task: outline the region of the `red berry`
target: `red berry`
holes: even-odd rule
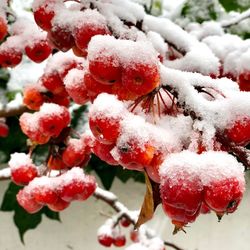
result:
[[[32,214],[37,212],[44,206],[42,205],[37,203],[32,196],[29,191],[28,192],[26,188],[20,190],[16,196],[18,204],[23,207],[27,212]]]
[[[227,178],[222,180],[214,181],[205,189],[205,196],[204,198],[205,202],[209,207],[211,209],[218,213],[233,213],[237,208],[243,196],[243,193],[245,189],[244,176],[242,179],[232,178]]]
[[[3,68],[10,67],[14,67],[18,65],[21,62],[22,58],[22,53],[19,49],[13,48],[9,47],[11,48],[0,49],[0,63],[1,67],[5,67]]]
[[[98,242],[102,245],[106,247],[110,247],[112,245],[113,241],[113,237],[108,235],[104,235],[106,234],[102,235],[98,235]]]
[[[100,82],[104,84],[113,84],[121,81],[122,68],[118,57],[114,55],[111,55],[109,51],[103,51],[93,60],[89,60],[89,69],[92,76],[99,82]]]
[[[151,64],[135,63],[131,63],[131,65],[129,65],[123,69],[122,76],[122,83],[127,89],[136,94],[141,96],[149,93],[158,86],[159,86],[160,82],[160,76],[158,66],[159,65]]]
[[[114,144],[116,141],[119,135],[120,131],[120,126],[121,118],[116,118],[107,116],[106,118],[104,113],[104,115],[102,116],[90,116],[89,121],[89,125],[91,130],[93,134],[101,143],[108,144]]]
[[[87,89],[88,91],[88,96],[89,96],[91,101],[92,101],[101,93],[107,93],[111,94],[113,90],[112,89],[112,85],[105,85],[98,82],[92,77],[90,73],[85,73],[84,77],[84,81]]]
[[[200,213],[203,214],[207,214],[211,212],[210,208],[203,202],[201,206],[201,208]]]
[[[86,152],[84,143],[79,139],[70,139],[67,146],[63,152],[62,155],[62,159],[63,161],[68,167],[79,166],[85,158]]]
[[[48,177],[43,176],[43,177],[38,178],[33,180],[33,182],[31,182],[32,187],[33,187],[32,191],[32,195],[33,195],[35,201],[40,204],[55,204],[59,198],[55,189],[50,181]]]
[[[127,219],[123,217],[120,221],[121,225],[124,227],[129,227],[131,224],[131,222]]]
[[[103,144],[97,140],[95,140],[94,143],[92,150],[94,154],[100,158],[102,160],[106,162],[111,165],[118,165],[118,163],[113,157],[110,153],[110,151],[114,148],[114,144]]]
[[[58,72],[54,71],[50,73],[45,73],[39,80],[43,86],[54,94],[61,94],[65,90],[63,82]]]
[[[11,178],[14,183],[18,185],[26,185],[36,177],[38,176],[38,172],[35,166],[33,165],[28,165],[24,166],[19,166],[18,168],[14,169],[11,170]]]
[[[144,169],[144,167],[149,165],[153,158],[156,151],[156,149],[149,143],[145,143],[143,144],[135,139],[131,139],[126,142],[122,142],[122,143],[117,145],[117,152],[119,160],[119,163],[123,166],[128,169],[134,170],[138,170],[140,171]]]
[[[241,73],[238,78],[237,81],[239,85],[241,91],[250,91],[250,71],[245,71]]]
[[[114,246],[121,247],[123,247],[126,243],[126,237],[123,235],[118,235],[120,236],[116,236],[113,240],[113,242]]]
[[[52,204],[49,204],[47,205],[49,209],[56,212],[60,212],[67,208],[70,204],[70,203],[63,200],[59,198],[58,198],[56,202]]]
[[[93,10],[86,10],[88,11],[82,13],[85,15],[92,14],[87,19],[83,16],[86,20],[78,24],[73,32],[73,34],[77,47],[84,52],[87,47],[89,42],[93,36],[97,35],[101,35],[110,34],[109,30],[106,25],[102,22],[105,20],[100,20],[97,18],[103,18],[97,11]],[[97,17],[93,16],[93,14],[97,15],[99,16]]]
[[[59,196],[64,200],[68,202],[69,202],[73,200],[80,200],[82,201],[87,199],[92,195],[96,188],[96,182],[94,177],[92,176],[86,175],[84,174],[82,169],[78,167],[75,167],[61,176],[62,180],[62,182],[61,186],[59,190]]]
[[[44,100],[43,94],[34,86],[29,86],[25,88],[23,92],[23,101],[24,105],[28,107],[29,109],[34,110],[39,110],[41,105],[43,104]]]
[[[82,70],[76,69],[72,69],[66,76],[64,79],[64,83],[66,88],[66,90],[75,103],[80,104],[85,104],[89,99],[88,94],[88,90],[85,84],[84,79],[84,71]]]
[[[2,41],[6,36],[8,32],[8,28],[6,20],[1,15],[0,17],[0,41]]]
[[[139,242],[139,232],[134,230],[130,232],[130,237],[131,241],[135,242],[135,243]]]
[[[179,172],[177,168],[174,178],[170,175],[171,176],[164,176],[161,180],[160,192],[161,194],[163,206],[167,204],[170,206],[184,210],[189,214],[193,214],[200,208],[203,198],[203,185],[198,175],[192,173],[184,172],[182,168]]]
[[[61,133],[63,129],[67,127],[70,122],[70,116],[69,112],[65,107],[50,103],[48,104],[43,104],[43,105],[40,110],[39,115],[39,119],[38,123],[40,130],[44,135],[49,136],[57,137]]]
[[[54,10],[53,12],[54,4],[55,0],[44,0],[41,5],[34,9],[34,19],[38,26],[44,30],[49,31],[52,27],[52,26],[51,22],[55,15]]]
[[[226,129],[225,133],[228,138],[233,142],[239,145],[245,146],[246,145],[249,143],[250,143],[250,117],[243,117],[243,118],[236,120],[230,128]]]
[[[35,123],[36,125],[39,121],[39,117],[37,114],[23,113],[20,117],[19,121],[21,129],[25,135],[27,135],[30,139],[32,141],[35,143],[40,144],[45,144],[49,141],[50,137],[50,136],[45,135],[42,133],[40,131],[38,126],[34,126]]]
[[[66,52],[71,49],[74,45],[74,39],[72,35],[71,36],[71,31],[65,27],[58,26],[54,26],[49,32],[48,34],[48,38],[50,41],[55,47],[63,52]]]
[[[35,41],[34,44],[30,45],[27,45],[25,48],[26,55],[33,61],[37,63],[41,63],[43,61],[48,58],[52,51],[50,46],[46,40],[41,40],[39,41]]]
[[[0,137],[7,137],[9,133],[9,128],[7,124],[3,122],[0,122]]]

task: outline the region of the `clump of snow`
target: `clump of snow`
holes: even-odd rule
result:
[[[91,61],[95,61],[100,55],[104,51],[109,53],[116,58],[118,58],[121,65],[125,68],[130,65],[135,65],[138,63],[153,65],[152,64],[158,65],[158,54],[153,47],[151,43],[144,41],[136,41],[116,39],[111,36],[102,36],[98,35],[93,37],[90,42],[88,48],[88,59]]]
[[[179,153],[175,153],[168,156],[165,160],[160,167],[160,176],[164,182],[164,177],[170,178],[173,183],[177,181],[177,177],[180,173],[185,172],[193,176],[198,176],[204,186],[208,186],[213,182],[223,180],[231,177],[236,178],[241,183],[245,184],[244,175],[244,168],[243,164],[238,162],[233,156],[225,152],[219,151],[208,151],[201,154],[197,154],[193,152],[185,150]]]
[[[31,160],[30,155],[23,153],[15,153],[11,154],[11,157],[8,163],[8,164],[12,170],[22,167],[28,166],[32,166],[33,165],[32,158]]]

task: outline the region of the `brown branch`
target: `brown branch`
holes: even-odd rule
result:
[[[185,250],[181,248],[172,243],[171,243],[164,241],[164,245],[174,248],[176,250]]]
[[[25,112],[28,111],[27,107],[23,106],[25,105],[20,105],[20,106],[13,108],[5,108],[1,110],[0,111],[0,117],[9,117],[16,116],[20,115]]]

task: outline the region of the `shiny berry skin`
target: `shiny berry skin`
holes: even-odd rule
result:
[[[27,165],[20,166],[17,168],[11,169],[11,178],[14,183],[18,185],[26,185],[36,177],[38,176],[38,172],[36,168],[33,164],[29,164]]]
[[[37,63],[40,63],[48,58],[52,51],[50,46],[46,40],[41,40],[39,41],[35,41],[35,43],[31,45],[27,45],[25,48],[25,52],[28,57],[33,61]]]
[[[47,205],[49,209],[55,212],[59,212],[65,210],[68,206],[69,208],[70,203],[63,200],[59,198],[58,198],[56,202],[55,203],[49,204]]]
[[[216,212],[221,214],[226,213],[233,213],[237,208],[242,199],[245,188],[245,184],[244,177],[242,179],[232,178],[228,178],[221,180],[213,181],[205,190],[205,195],[204,200],[206,204],[211,209]]]
[[[45,0],[38,8],[34,10],[34,18],[37,25],[44,30],[47,31],[51,30],[52,26],[51,22],[55,15],[54,11],[53,10],[53,0]]]
[[[114,236],[113,242],[114,246],[119,247],[123,247],[126,243],[126,237],[123,235],[119,235],[115,237]]]
[[[32,194],[34,198],[35,201],[40,204],[55,204],[57,201],[59,197],[58,196],[55,189],[53,187],[44,185],[39,185],[32,190]]]
[[[91,101],[92,101],[101,93],[107,93],[111,94],[113,92],[112,87],[112,85],[105,85],[97,81],[92,77],[90,73],[86,72],[88,73],[85,73],[84,78],[85,85],[88,91],[88,95]]]
[[[128,227],[132,224],[131,223],[128,219],[124,218],[123,217],[120,221],[120,224],[124,227]]]
[[[203,214],[207,214],[211,212],[211,209],[203,202],[201,206],[200,213]]]
[[[243,91],[250,91],[250,71],[245,71],[241,73],[240,74],[238,77],[237,81],[239,85],[240,90]]]
[[[129,65],[123,69],[122,76],[122,83],[127,89],[136,94],[141,96],[149,93],[157,87],[159,86],[160,82],[160,75],[158,67],[158,65],[152,64],[135,63],[135,64],[131,63],[131,65]]]
[[[135,243],[139,242],[139,232],[134,230],[130,232],[130,237],[131,241],[135,242]]]
[[[31,141],[37,144],[45,144],[49,141],[50,137],[51,136],[44,135],[44,134],[40,132],[39,128],[33,126],[33,124],[34,124],[38,123],[39,119],[40,118],[36,115],[29,113],[23,113],[20,117],[19,122],[22,132],[29,137]]]
[[[80,104],[85,104],[89,99],[88,94],[88,90],[85,84],[84,79],[84,71],[82,70],[77,69],[74,69],[70,70],[64,79],[64,82],[66,90],[69,95],[73,100],[75,103]]]
[[[106,247],[110,247],[112,245],[113,241],[113,237],[108,235],[104,235],[106,234],[102,235],[98,235],[98,242],[102,245]]]
[[[37,203],[34,199],[30,193],[31,192],[26,191],[26,189],[24,188],[18,192],[17,196],[16,196],[18,204],[25,209],[28,213],[32,214],[37,212],[44,206],[42,205]]]
[[[112,144],[103,144],[97,140],[95,140],[94,143],[92,150],[92,152],[102,160],[106,162],[110,165],[119,165],[119,164],[113,157],[110,153],[110,152],[114,147],[116,145]]]
[[[85,145],[83,144],[82,140],[78,139],[70,139],[65,149],[62,154],[62,159],[65,164],[69,167],[78,166],[84,161],[86,153],[85,149]]]
[[[161,183],[160,190],[163,206],[164,208],[165,204],[173,207],[184,210],[189,214],[194,214],[200,207],[203,200],[204,190],[203,185],[198,175],[195,175],[195,173],[190,173],[182,171],[184,170],[180,170],[176,172],[175,179],[170,176],[165,176],[161,179]]]
[[[7,137],[9,134],[9,129],[8,125],[3,122],[0,122],[0,137]]]
[[[173,233],[174,234],[176,234],[179,230],[183,230],[183,227],[190,223],[194,222],[199,215],[200,213],[200,209],[198,206],[197,211],[191,212],[188,211],[184,209],[172,206],[171,205],[167,203],[163,203],[163,209],[167,216],[172,220],[172,224],[176,225],[175,226],[175,229]]]
[[[0,41],[2,41],[6,36],[8,32],[8,28],[6,20],[1,15],[0,17]]]
[[[39,118],[38,122],[40,131],[45,135],[48,136],[56,137],[61,133],[63,129],[67,127],[70,122],[70,116],[69,111],[65,107],[54,104],[47,104],[47,106],[44,106],[45,104],[40,108],[44,110],[39,114]],[[53,112],[53,108],[54,106],[55,110]],[[47,109],[52,109],[50,110],[45,110]]]
[[[90,20],[89,21],[84,23],[82,26],[80,25],[73,31],[73,35],[75,40],[75,43],[78,48],[84,52],[87,47],[89,42],[93,36],[98,35],[103,35],[108,34],[110,33],[107,27],[102,25],[96,25],[95,20],[94,22]]]
[[[20,50],[13,48],[7,48],[5,49],[1,49],[0,52],[0,66],[4,68],[9,67],[10,67],[12,68],[16,66],[21,62],[22,58],[22,52]]]
[[[67,27],[54,26],[49,32],[48,35],[47,39],[48,38],[54,47],[55,47],[63,52],[67,52],[69,50],[74,46],[74,39],[72,35],[71,36],[71,31],[67,29]]]
[[[41,78],[39,80],[43,86],[54,94],[61,94],[65,90],[63,82],[59,74],[60,73],[53,71],[55,72],[47,73],[43,74]]]
[[[120,126],[121,118],[105,117],[105,113],[103,116],[90,116],[89,119],[89,125],[92,132],[95,137],[102,143],[107,144],[111,144],[115,143],[119,135],[120,131]]]
[[[110,55],[110,53],[107,53],[103,52],[93,60],[89,60],[89,70],[91,74],[95,79],[96,80],[104,84],[113,84],[117,82],[121,82],[122,68],[120,64],[119,59],[114,55]]]
[[[126,142],[117,145],[117,152],[119,156],[119,163],[123,166],[128,169],[134,170],[138,170],[140,171],[144,169],[144,167],[149,165],[153,158],[156,150],[155,149],[150,143],[145,143],[143,144],[136,140],[131,139]]]
[[[236,120],[230,128],[226,129],[225,133],[228,139],[229,139],[233,142],[239,145],[245,146],[246,145],[249,143],[250,143],[250,117],[243,117],[243,118]]]
[[[80,168],[74,168],[71,173],[69,172],[61,176],[62,180],[63,180],[62,185],[58,191],[58,193],[61,199],[68,202],[75,200],[83,201],[89,198],[94,192],[96,188],[96,181],[94,176],[86,175],[82,174]],[[78,173],[74,173],[75,169]]]
[[[42,105],[44,101],[44,97],[42,93],[36,88],[32,86],[29,86],[25,88],[23,92],[23,104],[27,107],[32,110],[39,110],[41,105]]]
[[[112,85],[112,94],[116,95],[117,96],[119,100],[136,100],[139,96],[136,94],[127,89],[126,87],[121,84],[121,82],[116,82],[116,83]]]

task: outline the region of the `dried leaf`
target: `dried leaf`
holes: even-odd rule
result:
[[[139,228],[140,226],[148,221],[153,217],[155,210],[157,207],[161,202],[161,200],[159,190],[159,184],[156,183],[150,180],[147,174],[145,173],[146,192],[139,216],[137,222],[135,226],[135,229]]]

